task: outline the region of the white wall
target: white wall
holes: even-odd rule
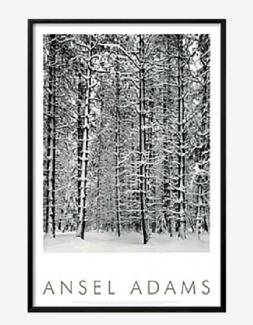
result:
[[[0,257],[0,289],[1,305],[0,324],[56,324],[60,322],[64,325],[70,322],[86,322],[86,324],[133,324],[139,322],[150,324],[158,321],[162,324],[175,321],[176,324],[223,324],[236,324],[244,319],[248,325],[253,320],[251,307],[252,273],[252,242],[253,216],[250,205],[252,198],[252,149],[253,109],[250,95],[253,91],[252,73],[253,47],[253,28],[252,17],[253,7],[250,0],[133,0],[120,1],[114,0],[107,1],[97,0],[46,0],[42,1],[28,0],[0,0],[0,24],[1,28],[0,39],[0,103],[1,175],[0,180],[1,202],[0,229],[1,252]],[[227,314],[63,314],[27,314],[27,307],[27,264],[26,247],[27,243],[26,178],[27,90],[27,18],[226,18],[228,26],[227,57],[227,127],[228,131],[227,156],[227,224],[227,244],[228,248],[227,271],[227,289],[228,310]]]

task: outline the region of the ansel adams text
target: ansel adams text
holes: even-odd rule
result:
[[[192,281],[187,280],[187,281],[176,282],[170,281],[161,283],[156,280],[140,281],[136,280],[129,284],[128,294],[133,296],[144,295],[142,296],[149,295],[189,295],[189,294],[193,295],[198,294],[205,295],[209,295],[210,291],[210,284],[209,280],[196,281],[192,280]],[[116,295],[120,288],[117,288],[115,284],[110,280],[106,281],[98,280],[89,281],[81,280],[77,282],[71,281],[47,281],[43,289],[43,295]]]

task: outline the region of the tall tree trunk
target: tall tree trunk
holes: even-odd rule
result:
[[[170,176],[170,156],[167,151],[168,149],[168,139],[170,131],[168,125],[168,120],[170,112],[170,98],[171,94],[170,87],[171,77],[170,75],[171,71],[168,67],[166,71],[166,65],[170,64],[169,60],[164,61],[165,76],[164,74],[165,83],[163,90],[164,94],[163,95],[163,213],[168,231],[171,237],[173,236],[173,221],[172,216],[167,212],[171,204]],[[166,46],[168,55],[170,55],[170,38],[169,34],[166,38]]]
[[[179,237],[185,238],[186,219],[185,210],[185,139],[184,120],[185,114],[184,101],[183,97],[184,95],[183,72],[182,57],[183,53],[182,49],[183,45],[183,36],[178,34],[178,127],[179,141],[178,164],[178,172],[179,176],[178,183],[178,207],[180,227],[179,232]]]
[[[48,150],[49,156],[47,157],[48,161],[48,217],[47,224],[51,222],[51,229],[52,237],[55,238],[55,166],[56,132],[55,100],[56,82],[56,69],[55,65],[56,63],[55,44],[56,40],[55,39],[56,35],[51,35],[50,38],[51,43],[50,48],[50,54],[49,75],[50,81],[49,88],[50,86],[49,99],[49,105],[48,136]],[[47,226],[47,232],[48,230],[48,224]]]
[[[98,161],[97,180],[97,187],[96,210],[96,230],[98,231],[100,230],[101,222],[101,202],[100,198],[101,190],[100,191],[102,175],[101,174],[101,157],[102,151],[103,141],[101,133],[103,129],[104,124],[103,123],[103,119],[104,101],[104,97],[102,93],[101,95],[101,116],[99,124],[98,133],[99,131],[98,138]],[[107,212],[108,214],[108,210],[107,208]]]
[[[102,153],[101,146],[102,146],[101,141],[101,135],[99,135],[99,142],[98,147],[99,145],[98,152],[98,163],[97,180],[97,191],[96,208],[96,228],[97,232],[99,231],[100,227],[101,216],[100,211],[100,188],[101,184],[100,177],[101,159],[101,151]],[[100,130],[102,129],[100,125]]]
[[[208,231],[208,218],[207,211],[208,213],[208,208],[204,202],[204,192],[209,192],[209,154],[210,148],[209,135],[208,131],[209,127],[210,96],[209,69],[209,65],[210,55],[208,50],[209,48],[209,41],[210,43],[209,35],[201,35],[199,42],[201,57],[202,68],[203,78],[203,85],[204,83],[203,89],[202,110],[201,139],[201,146],[200,161],[199,168],[204,172],[201,178],[202,182],[202,202],[203,206],[202,208],[203,212],[201,217],[204,228]],[[210,200],[206,200],[207,202]]]
[[[45,214],[45,233],[48,233],[49,229],[49,224],[50,220],[49,213],[49,200],[50,192],[49,188],[50,184],[49,179],[50,181],[50,157],[51,151],[50,147],[51,139],[51,132],[50,128],[51,122],[51,106],[50,104],[52,95],[50,94],[49,93],[47,112],[47,116],[46,133],[47,137],[46,144],[47,147],[46,152],[46,187]]]
[[[78,83],[78,93],[77,114],[77,134],[78,138],[77,143],[77,197],[78,211],[78,215],[80,215],[81,201],[81,181],[82,161],[82,149],[83,129],[83,112],[82,108],[83,92],[83,85],[81,77],[81,75],[79,72]]]
[[[120,90],[119,69],[119,62],[117,57],[116,62],[116,69],[115,67],[116,73],[116,128],[115,132],[116,138],[116,161],[115,176],[116,196],[115,201],[116,199],[116,210],[117,230],[118,236],[120,236],[121,229],[120,220],[120,180],[119,176],[120,166],[120,118],[119,108],[120,100]]]
[[[148,242],[149,236],[146,223],[145,206],[145,195],[144,191],[145,189],[145,165],[144,167],[145,161],[145,144],[144,140],[145,140],[144,130],[145,120],[144,122],[145,116],[145,92],[144,69],[144,46],[143,35],[139,35],[139,56],[140,60],[139,79],[139,166],[139,183],[140,205],[140,209],[143,237],[143,243],[145,244]]]
[[[80,192],[81,197],[80,198],[80,213],[79,217],[81,221],[80,235],[83,240],[85,231],[87,206],[86,207],[87,201],[87,177],[88,173],[89,143],[89,126],[90,104],[91,80],[92,76],[91,65],[92,48],[91,35],[88,35],[88,47],[89,47],[87,63],[87,70],[85,96],[84,116],[83,123],[82,151],[81,169]]]

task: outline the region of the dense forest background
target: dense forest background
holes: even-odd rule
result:
[[[53,238],[63,232],[73,232],[78,237],[86,240],[86,233],[93,231],[100,233],[111,232],[119,236],[131,232],[140,233],[144,244],[152,239],[152,233],[167,234],[168,239],[172,237],[186,239],[193,233],[199,240],[202,233],[210,231],[210,209],[209,204],[210,174],[210,37],[205,34],[196,35],[180,34],[156,35],[101,35],[79,35],[44,35],[44,126],[43,130],[44,152],[44,190],[43,231]]]

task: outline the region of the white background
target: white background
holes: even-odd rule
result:
[[[252,19],[252,8],[250,0],[154,0],[101,1],[95,0],[50,0],[38,1],[0,0],[0,18],[1,30],[0,61],[1,125],[0,129],[1,149],[1,188],[1,223],[0,287],[1,307],[0,320],[2,324],[54,324],[60,322],[64,325],[70,322],[86,322],[86,324],[124,324],[144,322],[149,325],[155,322],[166,324],[170,321],[180,324],[212,324],[216,321],[220,324],[236,324],[244,319],[249,325],[252,321],[252,240],[253,218],[251,209],[252,191],[252,131],[253,112],[251,96],[252,90],[252,56],[253,52],[252,35],[253,26]],[[227,295],[228,305],[226,314],[57,314],[27,314],[27,271],[26,248],[27,226],[26,217],[27,213],[26,206],[27,197],[26,190],[26,174],[27,94],[27,18],[227,18],[228,28],[227,55],[227,134],[228,138],[227,149],[227,222],[227,254]]]

